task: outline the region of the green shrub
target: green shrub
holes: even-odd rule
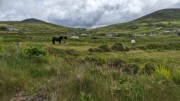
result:
[[[48,61],[47,56],[47,55],[46,51],[42,50],[43,49],[33,48],[29,48],[24,50],[25,56],[26,58],[31,60],[31,61],[40,63],[44,63]]]
[[[120,43],[116,43],[112,45],[111,49],[113,50],[120,51],[124,51],[124,48],[122,44]]]
[[[108,46],[109,45],[102,45],[98,47],[100,48],[98,49],[100,49],[104,52],[110,52],[111,51]]]
[[[170,48],[172,49],[176,49],[176,50],[180,49],[180,43],[176,42],[178,43],[168,43],[168,46],[172,47]]]
[[[98,48],[89,48],[89,50],[87,51],[92,52],[102,52],[102,50]]]
[[[157,66],[155,69],[155,74],[154,75],[159,79],[171,79],[171,74],[169,70],[164,67],[160,66]]]
[[[25,55],[29,57],[38,57],[45,56],[47,54],[46,51],[42,50],[43,49],[33,48],[27,48],[29,49],[25,49]]]
[[[107,65],[110,67],[118,69],[123,68],[125,65],[126,64],[125,61],[121,60],[123,59],[117,58],[109,58],[107,61]]]
[[[112,50],[121,51],[129,51],[129,48],[128,47],[124,47],[121,43],[114,43],[111,47]]]
[[[123,71],[129,74],[137,74],[139,69],[138,66],[139,65],[133,64],[130,64],[126,65],[126,66]]]
[[[98,37],[94,36],[92,37],[90,38],[92,39],[101,39]]]
[[[144,68],[142,70],[143,73],[150,75],[153,73],[154,73],[155,69],[155,65],[151,63],[146,63],[144,66]]]

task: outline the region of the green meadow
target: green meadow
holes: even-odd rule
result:
[[[57,101],[176,101],[180,100],[180,37],[172,36],[172,34],[156,34],[152,36],[134,37],[130,37],[126,36],[120,37],[94,36],[82,36],[78,39],[73,39],[69,38],[64,44],[64,39],[60,45],[57,41],[53,46],[51,38],[54,36],[60,36],[57,34],[22,34],[24,33],[18,34],[8,33],[6,34],[0,34],[0,101],[10,101],[8,100],[17,101]],[[136,40],[135,44],[130,43],[132,39]]]

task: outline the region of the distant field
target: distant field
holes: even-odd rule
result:
[[[63,44],[56,43],[54,46],[51,41],[51,37],[59,35],[53,34],[48,34],[44,35],[38,34],[24,34],[20,35],[8,34],[0,34],[0,96],[0,100],[7,101],[11,99],[15,100],[20,99],[29,99],[33,100],[42,99],[50,101],[60,100],[97,101],[159,101],[163,100],[168,101],[178,101],[180,98],[180,45],[180,37],[176,37],[169,34],[165,35],[158,35],[135,38],[131,37],[117,37],[95,36],[80,37],[80,39],[68,39],[67,44],[61,43]],[[136,40],[135,46],[130,44],[131,38]],[[127,50],[122,49],[121,43]],[[19,42],[19,49],[17,43],[17,42]]]

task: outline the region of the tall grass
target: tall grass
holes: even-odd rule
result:
[[[85,39],[77,41],[75,46],[72,45],[75,44],[71,42],[69,46],[55,45],[54,46],[49,43],[45,42],[41,43],[27,42],[22,42],[20,45],[20,53],[17,57],[17,52],[15,43],[7,42],[2,42],[5,44],[0,44],[0,100],[7,101],[16,96],[20,91],[25,93],[19,97],[29,98],[28,97],[35,97],[41,97],[45,100],[52,101],[70,101],[68,100],[79,101],[159,101],[163,100],[168,101],[178,101],[180,92],[179,80],[180,76],[179,69],[179,51],[175,50],[157,51],[152,50],[148,51],[138,50],[131,50],[128,52],[124,52],[112,51],[97,53],[99,52],[91,52],[87,50],[91,47],[97,47],[104,42],[108,41],[102,38],[103,42],[98,42],[101,44],[96,44],[92,45],[90,42],[93,40],[87,40],[83,43]],[[124,40],[124,44],[128,45],[128,39],[122,38],[124,39],[112,39],[117,41]],[[108,49],[108,46],[103,46],[102,49]],[[114,44],[112,43],[106,43],[110,46],[109,44]],[[74,43],[74,40],[69,41]]]

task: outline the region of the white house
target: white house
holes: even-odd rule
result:
[[[8,27],[5,28],[9,31],[19,31],[19,29],[16,29],[18,28],[8,26]]]
[[[72,36],[69,38],[74,39],[79,39],[79,36]]]
[[[105,36],[112,37],[113,37],[113,34],[108,34]]]
[[[88,34],[84,33],[82,34],[80,35],[82,36],[88,36]]]

